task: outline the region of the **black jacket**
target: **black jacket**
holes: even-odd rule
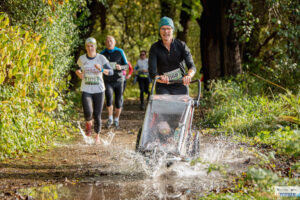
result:
[[[111,50],[105,49],[99,54],[101,54],[105,56],[108,60],[110,62],[115,62],[120,65],[126,65],[128,64],[127,61],[124,51],[122,49],[115,47],[115,48]],[[105,82],[106,81],[112,82],[119,81],[123,81],[123,71],[121,70],[114,70],[114,75],[112,76],[108,76],[104,75],[103,77]]]
[[[157,75],[162,75],[166,72],[167,72],[180,68],[181,72],[184,77],[185,71],[184,61],[188,69],[194,69],[196,72],[196,68],[191,54],[189,49],[185,43],[177,39],[173,39],[172,44],[171,42],[170,53],[168,50],[163,44],[162,40],[160,40],[153,44],[150,49],[149,56],[148,65],[149,63],[149,72],[152,79]]]

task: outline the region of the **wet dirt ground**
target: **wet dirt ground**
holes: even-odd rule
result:
[[[140,111],[138,101],[128,100],[124,105],[120,120],[120,126],[119,130],[102,128],[101,138],[108,142],[111,137],[111,144],[100,143],[100,145],[88,144],[80,132],[74,133],[76,140],[71,144],[56,144],[55,148],[45,152],[41,152],[21,159],[15,159],[0,163],[0,199],[186,199],[197,198],[212,190],[219,190],[231,184],[233,175],[246,170],[253,161],[253,155],[245,150],[239,151],[241,146],[230,142],[227,138],[214,136],[207,134],[201,134],[201,140],[200,155],[202,163],[191,166],[189,162],[179,163],[168,169],[163,167],[152,170],[148,169],[143,158],[134,151],[138,129],[142,126],[145,111]],[[209,163],[217,163],[221,166],[229,166],[225,177],[219,170],[208,173]],[[194,121],[201,120],[200,112],[196,108]],[[104,111],[103,116],[103,124],[106,120],[107,115]]]

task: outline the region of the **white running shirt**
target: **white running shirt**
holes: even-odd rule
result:
[[[81,91],[93,94],[96,93],[100,93],[105,91],[105,88],[103,80],[103,73],[96,69],[94,65],[96,64],[100,64],[102,68],[106,63],[107,65],[108,61],[105,56],[102,55],[97,53],[95,57],[92,59],[88,58],[86,54],[80,56],[77,62],[78,65],[81,69],[83,73],[83,78],[81,82]]]

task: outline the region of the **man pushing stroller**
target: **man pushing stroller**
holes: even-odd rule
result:
[[[189,49],[185,43],[177,39],[173,38],[174,24],[171,18],[163,17],[159,23],[159,29],[161,40],[158,41],[151,46],[149,56],[149,72],[152,79],[159,78],[159,80],[157,80],[156,91],[157,94],[169,94],[173,95],[184,94],[188,94],[188,86],[190,83],[193,76],[195,75],[196,69],[192,56]],[[169,80],[178,80],[182,78],[182,83],[169,84]],[[185,74],[185,63],[189,71]]]

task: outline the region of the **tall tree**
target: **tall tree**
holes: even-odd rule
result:
[[[180,15],[179,23],[181,24],[182,28],[181,30],[178,30],[177,34],[177,38],[181,40],[186,42],[187,40],[187,34],[189,23],[191,19],[191,9],[192,9],[190,0],[183,0],[182,3],[182,7]]]
[[[212,79],[229,75],[236,75],[242,72],[241,63],[241,57],[239,45],[238,36],[234,29],[234,20],[227,17],[228,11],[232,8],[233,4],[232,0],[227,1],[211,0],[201,0],[203,10],[201,18],[197,20],[201,28],[201,36],[200,36],[202,64],[203,68],[204,80],[205,81]]]

